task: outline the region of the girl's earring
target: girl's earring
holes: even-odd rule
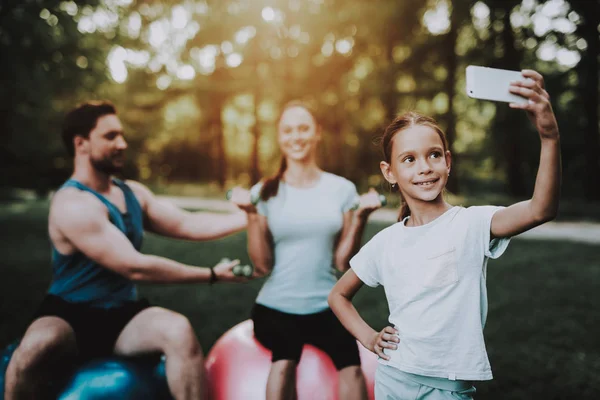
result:
[[[396,190],[398,189],[398,185],[397,183],[393,183],[391,186],[392,190]]]

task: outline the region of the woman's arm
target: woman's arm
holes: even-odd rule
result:
[[[389,357],[383,352],[383,348],[396,349],[399,341],[396,330],[390,326],[385,327],[382,331],[378,332],[369,326],[362,318],[352,303],[353,298],[363,284],[351,268],[341,278],[333,288],[328,297],[328,302],[331,308],[344,327],[366,348],[384,359],[389,360]]]
[[[259,214],[255,205],[256,201],[253,204],[251,191],[238,187],[234,187],[231,191],[230,201],[246,213],[247,217],[247,249],[251,260],[254,266],[255,275],[259,276],[263,276],[269,273],[273,267],[273,241],[271,233],[268,227],[268,222],[266,217]]]
[[[274,264],[273,255],[273,243],[272,236],[268,227],[267,218],[255,212],[248,212],[247,241],[247,246],[249,255],[255,268],[257,276],[263,276],[269,273],[272,269]]]
[[[343,214],[343,225],[334,255],[334,262],[337,269],[342,272],[346,272],[350,267],[349,260],[357,253],[360,248],[362,237],[367,220],[370,214],[376,209],[381,207],[379,196],[375,190],[371,188],[368,193],[364,194],[360,197],[359,208],[355,211],[349,211]]]
[[[551,105],[549,96],[544,87],[543,77],[535,71],[529,70],[522,70],[523,77],[529,79],[513,83],[510,88],[510,92],[526,97],[529,101],[525,104],[510,104],[511,108],[526,110],[529,118],[533,123],[539,133],[541,141],[540,161],[533,195],[530,200],[517,203],[495,213],[492,219],[491,228],[492,237],[510,237],[526,231],[555,218],[558,211],[560,192],[561,172],[560,137],[556,120]]]

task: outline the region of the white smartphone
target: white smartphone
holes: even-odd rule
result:
[[[505,70],[486,67],[474,66],[471,65],[466,68],[466,87],[467,95],[472,98],[488,100],[521,104],[526,104],[529,99],[509,92],[510,82],[525,80],[520,71]]]

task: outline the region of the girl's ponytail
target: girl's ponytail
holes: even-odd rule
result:
[[[404,199],[402,197],[401,202],[401,204],[398,217],[398,222],[402,221],[403,220],[411,214],[410,209],[408,205]]]

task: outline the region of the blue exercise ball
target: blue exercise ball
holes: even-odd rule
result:
[[[15,341],[7,346],[0,355],[0,400],[4,400],[5,375],[7,369],[12,356],[12,355],[18,346],[19,341]]]
[[[114,357],[92,360],[78,367],[59,392],[58,400],[106,400],[110,399],[133,400],[141,399],[148,400],[172,400],[167,384],[165,366],[165,357],[155,356],[123,357]],[[20,341],[15,341],[7,346],[0,354],[0,400],[4,400],[5,374],[11,358]]]
[[[158,361],[145,358],[122,358],[113,357],[109,358],[93,360],[78,368],[58,397],[59,400],[74,400],[143,399],[154,400],[171,399],[166,380],[163,357]]]

